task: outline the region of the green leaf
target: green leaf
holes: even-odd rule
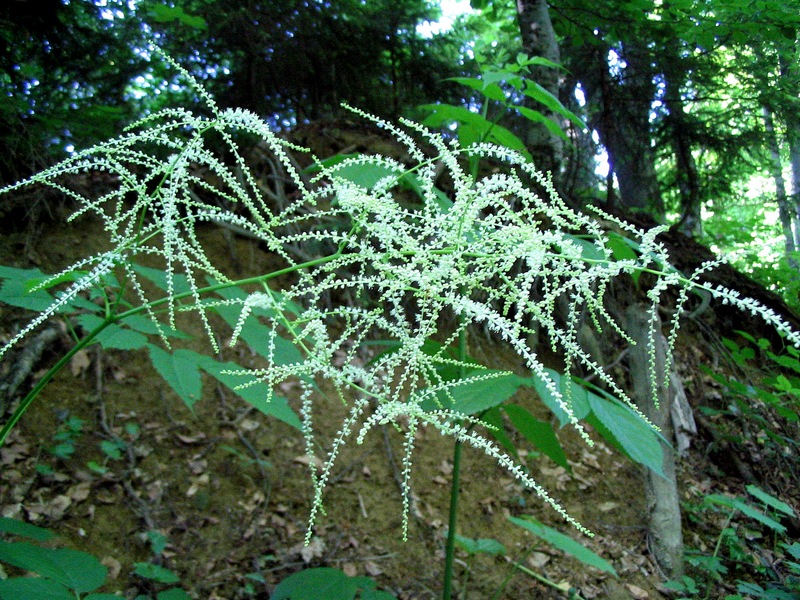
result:
[[[202,397],[202,381],[198,363],[206,357],[188,350],[180,349],[171,353],[166,351],[155,345],[147,344],[152,364],[168,384],[190,409]]]
[[[199,355],[198,363],[204,371],[222,383],[243,399],[265,415],[276,418],[299,430],[302,426],[300,419],[288,404],[288,400],[282,396],[271,394],[267,385],[260,382],[241,389],[234,389],[250,381],[245,377],[222,372],[225,371],[241,371],[242,367],[232,362],[218,362],[211,358]]]
[[[371,190],[381,180],[387,177],[391,177],[398,179],[403,175],[404,171],[396,169],[384,164],[366,163],[344,163],[331,169],[331,176],[335,178],[339,178],[352,183],[367,190]]]
[[[611,443],[619,448],[633,460],[646,466],[663,477],[663,450],[660,439],[652,427],[629,407],[617,401],[606,400],[591,392],[586,395],[594,418],[589,420]],[[613,437],[609,438],[604,429]]]
[[[146,579],[166,584],[176,583],[180,581],[180,578],[172,571],[166,568],[151,563],[143,562],[138,562],[134,564],[134,573],[137,575]]]
[[[782,534],[786,532],[786,527],[745,502],[737,498],[731,498],[718,494],[709,494],[704,500],[710,503],[716,504],[740,511],[745,515],[761,523],[776,532]]]
[[[462,380],[455,380],[448,388],[447,392],[443,391],[437,392],[436,399],[430,398],[425,400],[422,404],[423,410],[430,411],[443,409],[454,410],[465,415],[472,415],[489,409],[502,403],[513,396],[525,380],[511,373],[501,371],[481,370],[472,373]],[[471,376],[481,377],[478,379],[470,379]]]
[[[543,540],[552,546],[576,558],[587,565],[616,576],[616,572],[612,565],[592,551],[573,539],[543,524],[528,515],[523,518],[508,517],[511,522],[525,529]]]
[[[559,465],[571,472],[564,450],[557,438],[552,426],[548,423],[537,420],[528,410],[515,404],[505,404],[503,408],[514,426],[519,430],[525,438],[539,450]]]
[[[455,539],[456,544],[469,554],[472,555],[483,553],[495,556],[506,554],[506,548],[497,540],[486,538],[475,539],[469,538],[456,534]]]
[[[46,276],[39,269],[30,269],[26,270],[7,267],[0,267],[0,277],[6,279],[0,287],[0,302],[37,312],[44,312],[55,302],[55,298],[45,290],[30,291],[29,281],[39,281]]]
[[[10,578],[0,582],[0,600],[75,600],[75,596],[70,590],[59,583],[50,579],[38,578]]]
[[[338,569],[330,568],[314,568],[300,571],[289,576],[279,583],[272,593],[271,600],[356,600],[396,600],[395,596],[387,592],[376,590],[376,584],[372,579],[365,577],[350,577]]]
[[[569,110],[552,94],[539,84],[527,79],[527,84],[523,91],[525,95],[542,104],[553,112],[562,116],[570,121],[577,127],[582,130],[586,130],[587,126],[579,117]]]
[[[167,539],[165,535],[158,531],[154,530],[147,531],[147,536],[150,542],[152,552],[156,555],[161,555],[165,549],[167,545]]]
[[[753,496],[767,505],[785,514],[790,517],[794,517],[796,512],[787,504],[769,494],[757,486],[753,485],[747,485],[746,490]]]
[[[0,560],[25,570],[37,573],[42,576],[53,580],[79,593],[91,592],[99,587],[104,583],[107,573],[107,568],[99,562],[97,558],[89,554],[69,549],[50,549],[32,545],[25,542],[8,543],[0,541]]]
[[[523,106],[515,106],[516,111],[517,110],[530,121],[544,125],[551,133],[567,141],[569,140],[568,136],[559,124],[540,112]]]
[[[511,455],[519,459],[518,451],[515,445],[505,432],[502,415],[499,407],[493,407],[486,411],[481,416],[481,420],[491,426],[488,431],[489,435],[496,439],[505,450]]]
[[[587,398],[587,391],[569,378],[562,378],[561,374],[551,369],[545,369],[545,373],[549,376],[566,400],[571,397],[572,402],[571,408],[577,419],[583,419],[590,413],[590,407]],[[567,414],[561,407],[556,397],[547,386],[544,380],[539,377],[535,376],[525,382],[533,387],[546,406],[555,414],[561,427],[565,426],[569,421]],[[571,384],[571,396],[565,393]]]
[[[165,270],[146,267],[137,264],[133,264],[133,271],[149,280],[161,290],[167,292],[169,285],[170,279]],[[191,293],[191,288],[188,279],[184,274],[173,274],[171,279],[173,287],[173,294]]]
[[[158,23],[168,23],[173,21],[177,21],[192,28],[203,30],[207,29],[206,21],[202,17],[188,14],[184,10],[181,6],[171,6],[164,4],[158,4],[150,7],[148,12],[151,18]]]
[[[53,539],[56,535],[49,530],[13,519],[5,517],[0,517],[0,532],[7,533],[24,537],[38,541],[47,541]]]
[[[104,349],[134,350],[142,348],[146,346],[148,340],[146,336],[140,333],[116,324],[109,324],[101,333],[95,337],[95,340],[102,345]],[[77,321],[82,327],[88,331],[92,331],[101,325],[105,320],[96,314],[82,314],[77,317]]]

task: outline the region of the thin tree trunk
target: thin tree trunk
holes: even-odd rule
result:
[[[663,455],[663,477],[648,468],[646,472],[646,492],[649,513],[648,534],[649,547],[658,566],[667,579],[679,579],[683,573],[683,543],[680,498],[677,485],[675,465],[675,454],[672,448],[662,443]],[[671,414],[672,397],[669,390],[663,386],[656,391],[658,406],[654,405],[650,361],[648,350],[651,328],[655,327],[656,363],[653,367],[662,382],[666,364],[666,341],[661,333],[661,324],[657,316],[654,324],[647,306],[643,304],[634,304],[626,311],[627,331],[636,344],[631,350],[628,361],[633,381],[632,397],[644,415],[661,430],[662,437],[671,441],[675,438]]]
[[[559,47],[549,14],[549,8],[546,0],[517,0],[516,4],[523,51],[530,56],[540,56],[557,64],[561,61]],[[552,172],[554,176],[558,175],[563,159],[564,147],[562,138],[552,133],[542,124],[527,122],[527,130],[523,139],[537,166],[542,170]],[[532,79],[555,97],[559,98],[559,72],[554,68],[534,67],[531,74]],[[529,107],[541,112],[546,116],[560,123],[560,116],[538,105]]]
[[[618,73],[612,73],[608,61],[609,47],[572,47],[568,68],[577,75],[586,94],[587,101],[596,108],[586,112],[595,115],[591,123],[592,128],[598,131],[600,141],[606,149],[619,186],[619,204],[622,209],[645,212],[659,221],[664,221],[665,211],[656,174],[649,118],[654,95],[653,72],[647,48],[634,43],[625,49],[624,66],[618,66]],[[609,198],[617,199],[609,192]]]
[[[774,119],[770,110],[765,105],[762,109],[767,137],[767,141],[772,161],[771,168],[776,190],[776,198],[779,210],[779,216],[784,236],[787,260],[792,268],[798,268],[798,264],[793,254],[797,249],[795,241],[795,232],[793,226],[793,214],[796,214],[787,197],[785,181],[783,177],[780,150],[774,126]]]

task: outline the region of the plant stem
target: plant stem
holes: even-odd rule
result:
[[[462,443],[457,439],[454,446],[453,461],[453,469],[451,483],[450,503],[448,527],[448,532],[445,549],[445,564],[442,599],[445,600],[451,600],[456,529],[457,523],[457,513],[460,488],[460,464],[462,447]]]
[[[67,365],[75,354],[95,341],[97,336],[109,326],[148,309],[152,309],[169,302],[170,298],[163,298],[145,305],[139,306],[120,313],[109,313],[101,324],[85,336],[72,348],[52,367],[45,374],[25,397],[9,419],[0,430],[0,446],[2,446],[10,432],[39,394],[58,372]],[[260,276],[208,286],[197,290],[173,295],[172,300],[174,301],[210,293],[227,288],[253,283],[263,283],[274,278],[300,270],[314,267],[336,259],[341,256],[342,247],[338,251],[332,254],[278,270]]]
[[[453,460],[448,527],[448,532],[445,549],[445,563],[442,600],[451,600],[453,576],[453,571],[458,504],[460,489],[460,471],[462,444],[460,440],[456,439],[454,446]],[[462,378],[466,376],[467,340],[467,330],[462,322],[459,334],[459,360],[461,364],[459,368],[459,374]]]

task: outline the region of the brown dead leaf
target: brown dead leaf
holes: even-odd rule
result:
[[[319,537],[315,535],[307,546],[302,546],[299,553],[306,564],[310,563],[313,558],[318,558],[323,556],[325,549],[325,542]]]
[[[204,432],[199,432],[192,436],[185,435],[179,434],[175,434],[175,437],[184,444],[191,445],[205,442],[206,436]]]
[[[343,564],[342,571],[349,577],[356,577],[358,573],[356,566],[352,563],[348,562]]]
[[[188,465],[190,470],[193,475],[199,475],[207,470],[208,465],[208,461],[204,459],[199,459],[195,460],[189,460]]]
[[[250,419],[244,419],[238,424],[242,429],[247,432],[251,432],[260,427],[260,422]]]
[[[644,600],[649,598],[649,593],[635,585],[631,584],[625,584],[625,586],[629,591],[635,600]]]
[[[195,478],[186,493],[186,497],[191,497],[195,495],[199,491],[201,487],[205,487],[208,485],[210,478],[208,473],[203,473],[203,474]]]
[[[82,502],[88,498],[91,490],[91,482],[85,481],[72,486],[68,489],[67,494],[74,502]]]
[[[540,552],[533,552],[527,559],[528,564],[535,569],[540,569],[546,565],[551,559],[551,557],[544,553]]]
[[[23,442],[18,442],[11,445],[7,445],[0,449],[0,464],[5,466],[17,461],[28,457],[29,453],[29,445]]]
[[[71,505],[72,501],[67,495],[56,495],[53,499],[46,503],[36,505],[26,509],[29,518],[33,523],[44,517],[53,520],[60,520]]]
[[[77,351],[70,361],[70,370],[73,376],[77,377],[83,374],[88,369],[91,364],[91,360],[87,351],[85,350]]]
[[[372,577],[377,577],[383,573],[382,569],[373,561],[368,560],[364,562],[365,571]]]
[[[112,580],[116,580],[121,571],[122,567],[121,562],[111,557],[106,557],[101,560],[102,564],[108,568],[108,573],[107,577]]]

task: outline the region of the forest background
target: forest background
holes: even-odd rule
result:
[[[8,184],[65,155],[119,132],[125,124],[160,108],[198,100],[152,53],[154,42],[198,77],[222,106],[251,108],[279,129],[342,115],[341,101],[382,117],[427,117],[418,106],[442,101],[478,112],[484,96],[451,78],[477,76],[484,70],[500,71],[521,52],[560,63],[564,69],[536,68],[531,77],[589,125],[580,128],[528,97],[508,98],[489,108],[488,120],[504,125],[524,141],[539,167],[554,172],[558,190],[576,205],[596,204],[612,210],[642,211],[658,222],[675,226],[717,251],[738,251],[736,265],[796,305],[797,301],[798,193],[800,186],[800,142],[798,136],[797,6],[791,2],[611,2],[599,8],[580,2],[559,2],[551,8],[536,2],[473,2],[474,12],[459,16],[450,29],[433,35],[421,27],[441,14],[435,2],[246,2],[230,8],[211,1],[166,5],[156,2],[50,2],[45,6],[17,0],[3,7],[0,35],[2,158],[0,177]],[[567,139],[500,106],[509,102],[541,110],[567,130]]]
[[[663,224],[692,241],[716,253],[733,254],[732,264],[796,310],[800,307],[800,76],[798,40],[800,4],[793,2],[710,0],[706,2],[633,0],[596,3],[574,0],[556,2],[472,0],[471,9],[441,32],[429,26],[442,16],[436,2],[339,0],[224,3],[204,0],[177,3],[49,0],[42,2],[16,0],[0,6],[0,183],[8,184],[31,175],[84,147],[120,134],[126,125],[166,107],[197,106],[203,99],[155,52],[156,45],[199,80],[222,107],[242,107],[258,113],[278,132],[362,129],[342,102],[391,121],[404,116],[466,139],[471,132],[491,131],[495,139],[527,153],[536,165],[552,174],[556,190],[575,209],[595,207],[645,226]],[[23,220],[17,207],[8,208],[3,218],[19,219],[18,228],[45,221],[51,206],[38,202],[25,208]],[[737,340],[725,343],[739,366],[755,355]],[[702,596],[692,576],[672,585],[681,593]],[[718,584],[724,583],[714,567],[700,561],[693,565]],[[769,379],[794,399],[795,379]],[[779,416],[795,424],[796,410],[781,402]],[[648,597],[641,585],[628,584],[625,597]],[[751,338],[761,357],[770,342]],[[541,87],[521,87],[519,74]],[[706,597],[713,597],[713,586],[707,581]],[[773,360],[784,368],[790,358]]]

